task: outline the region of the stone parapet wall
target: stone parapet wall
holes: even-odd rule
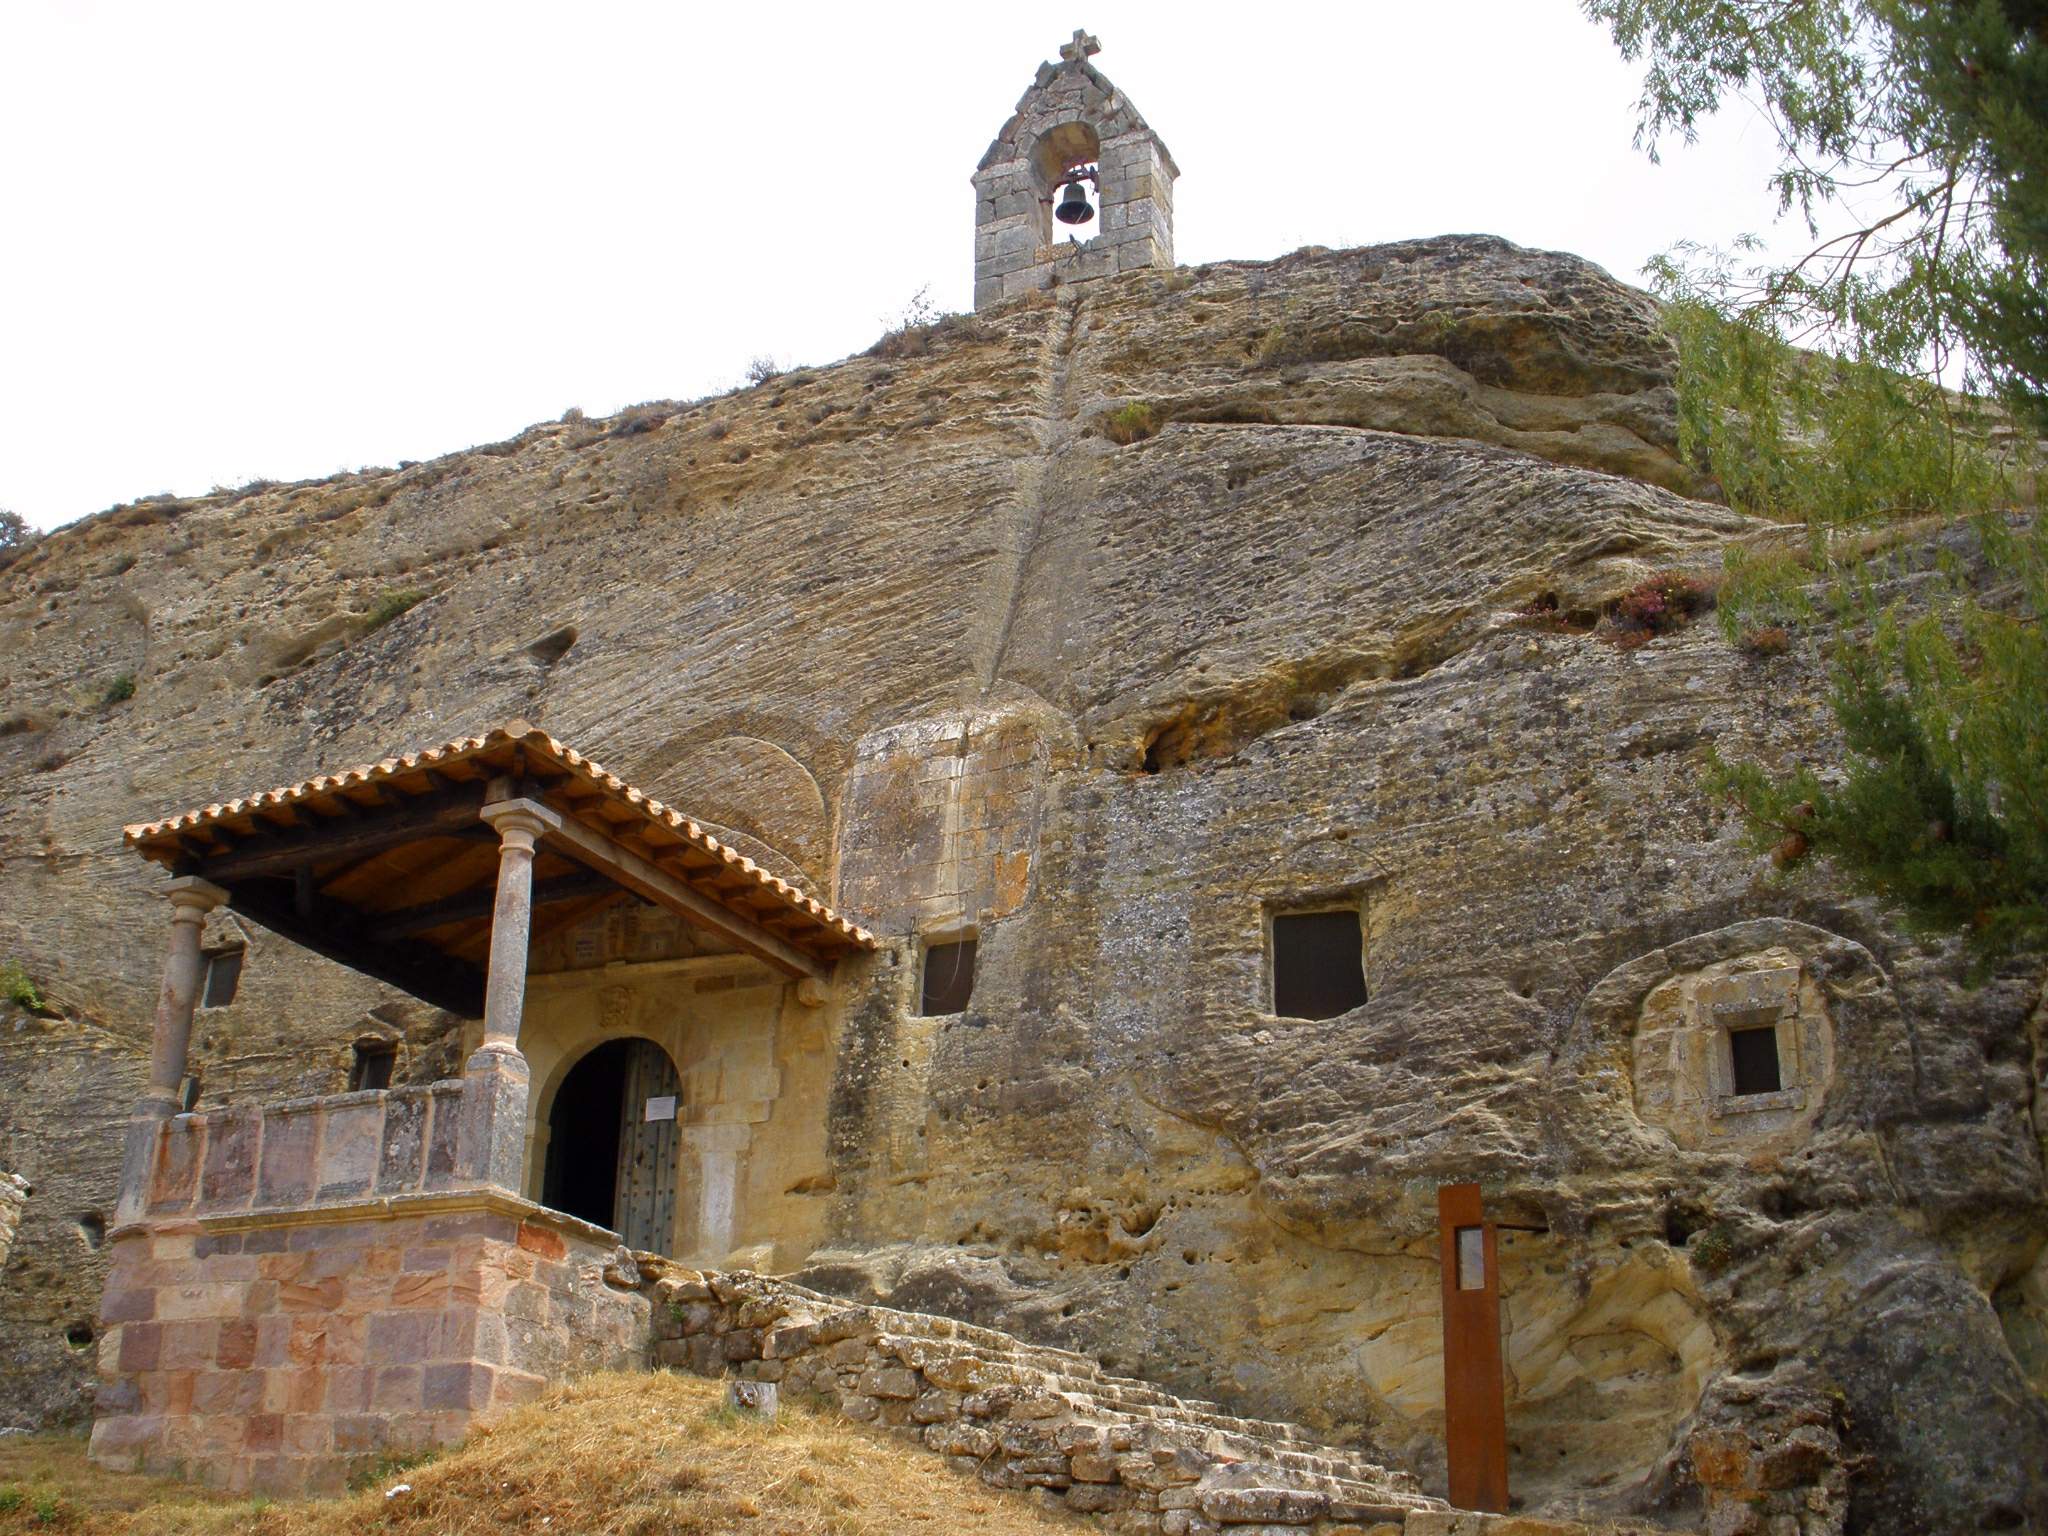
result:
[[[338,1492],[354,1471],[385,1456],[458,1441],[481,1419],[537,1395],[551,1381],[592,1369],[633,1367],[647,1360],[649,1304],[610,1234],[499,1193],[405,1196],[276,1217],[203,1217],[127,1225],[112,1233],[113,1263],[103,1305],[93,1458],[104,1467],[190,1474],[230,1489],[279,1493]]]
[[[505,1086],[497,1076],[488,1074],[421,1085],[279,1102],[237,1105],[139,1124],[150,1140],[143,1169],[131,1172],[141,1196],[139,1209],[130,1207],[123,1214],[162,1218],[319,1209],[381,1197],[489,1186],[490,1120]]]

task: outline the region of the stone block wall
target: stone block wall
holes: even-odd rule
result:
[[[975,306],[977,310],[1059,283],[1109,276],[1140,267],[1172,268],[1172,187],[1178,171],[1168,150],[1117,88],[1086,63],[1071,61],[1061,66],[1044,66],[976,171]],[[1049,205],[1064,168],[1091,161],[1098,171],[1099,219],[1087,239],[1058,240]]]
[[[250,1218],[206,1217],[132,1224],[112,1234],[113,1262],[101,1314],[100,1389],[91,1455],[103,1467],[192,1474],[239,1492],[338,1492],[354,1471],[382,1457],[460,1440],[476,1422],[536,1395],[552,1380],[593,1369],[631,1367],[647,1360],[649,1305],[610,1234],[503,1195],[473,1191],[449,1196],[413,1195],[307,1212]]]

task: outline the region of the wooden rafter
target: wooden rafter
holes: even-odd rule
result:
[[[218,855],[201,857],[186,871],[221,885],[231,885],[237,880],[292,872],[307,861],[366,856],[428,836],[476,827],[483,794],[481,785],[417,799],[402,809],[350,818],[350,826],[335,827],[332,820],[288,832],[251,840]]]
[[[479,889],[468,890],[437,900],[379,915],[369,926],[369,935],[380,941],[403,937],[452,923],[492,915],[496,891],[494,882]],[[587,897],[617,888],[609,878],[594,871],[581,870],[575,873],[534,882],[531,900],[534,908]]]
[[[613,879],[617,884],[711,932],[789,975],[829,979],[830,966],[718,902],[714,901],[606,835],[586,826],[580,818],[565,816],[538,804],[534,807],[549,825],[542,838],[549,845]]]

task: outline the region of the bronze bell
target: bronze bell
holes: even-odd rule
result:
[[[1089,202],[1082,182],[1078,179],[1068,181],[1062,189],[1062,196],[1055,210],[1055,217],[1065,224],[1074,225],[1084,224],[1094,218],[1094,210]]]

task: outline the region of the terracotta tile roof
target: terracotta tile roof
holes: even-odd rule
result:
[[[202,860],[218,847],[215,832],[240,836],[297,826],[301,808],[317,814],[380,803],[379,788],[416,792],[448,778],[470,783],[512,770],[541,780],[547,794],[565,796],[576,819],[618,841],[632,835],[662,858],[679,853],[694,875],[713,874],[721,903],[759,923],[765,916],[789,941],[815,953],[878,948],[876,936],[722,842],[694,820],[640,790],[532,724],[516,719],[484,733],[171,816],[124,827],[124,842],[145,857],[169,866]]]

